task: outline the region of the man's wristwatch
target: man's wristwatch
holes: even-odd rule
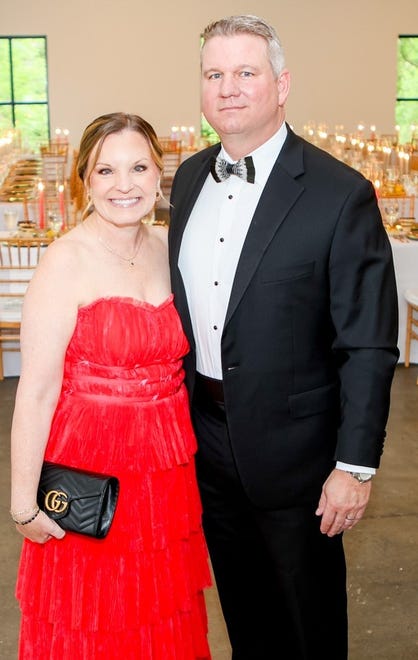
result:
[[[365,483],[369,481],[373,478],[373,474],[367,473],[355,472],[351,472],[351,471],[348,473],[360,483]]]

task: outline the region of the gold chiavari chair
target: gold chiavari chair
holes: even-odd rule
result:
[[[404,361],[405,367],[409,367],[411,342],[414,340],[418,342],[418,289],[409,289],[404,292],[404,296],[407,304],[407,323],[406,328],[405,351],[405,359]]]
[[[3,353],[7,351],[19,351],[21,315],[23,300],[27,287],[39,262],[41,255],[53,238],[41,237],[33,237],[23,238],[12,237],[1,240],[0,245],[0,380],[4,379]]]
[[[174,139],[166,137],[158,137],[159,141],[163,149],[163,170],[161,178],[161,192],[166,201],[169,201],[173,179],[176,171],[181,162],[182,152],[182,144],[181,140]]]

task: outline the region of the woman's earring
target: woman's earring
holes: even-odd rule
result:
[[[90,190],[86,190],[85,193],[86,204],[84,210],[82,214],[82,220],[86,219],[94,210],[94,203],[91,197]]]

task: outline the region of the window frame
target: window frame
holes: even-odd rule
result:
[[[397,76],[397,91],[395,105],[395,114],[397,123],[399,126],[399,115],[401,115],[400,109],[402,104],[414,103],[418,105],[418,93],[413,96],[398,95],[399,83],[401,72],[398,65]],[[408,126],[404,125],[400,125],[400,131],[403,138],[401,141],[405,142],[414,141],[414,136],[416,128],[413,128],[414,124]],[[398,39],[397,52],[399,53],[400,40],[404,39],[416,39],[418,44],[418,34],[399,34]],[[418,125],[418,111],[416,124]],[[418,84],[416,88],[418,91]]]
[[[49,141],[51,136],[50,119],[49,81],[48,60],[48,52],[47,35],[0,35],[0,41],[4,40],[8,41],[8,60],[10,88],[10,101],[4,101],[0,100],[0,107],[11,107],[12,128],[20,129],[16,124],[16,107],[21,106],[46,106],[47,127],[46,128]],[[15,97],[15,90],[13,70],[13,56],[12,41],[18,39],[41,39],[44,41],[45,67],[46,78],[45,82],[46,96],[46,100],[42,101],[33,100],[17,101]]]

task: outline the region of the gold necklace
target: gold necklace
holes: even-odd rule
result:
[[[104,241],[99,233],[98,237],[98,241],[102,244],[105,249],[112,254],[113,254],[122,260],[128,263],[132,266],[136,266],[134,260],[138,254],[140,248],[142,244],[143,236],[143,230],[141,230],[140,238],[137,246],[134,253],[131,257],[126,257],[120,254]]]

